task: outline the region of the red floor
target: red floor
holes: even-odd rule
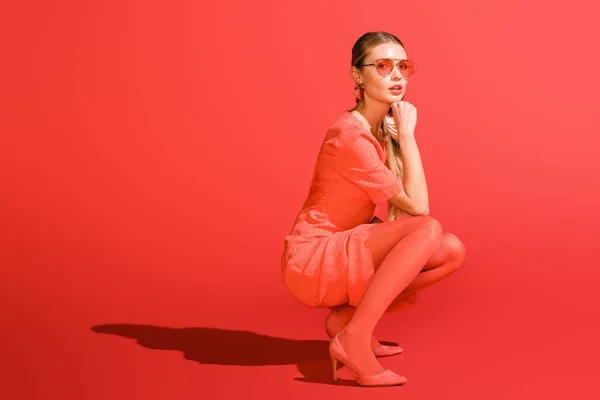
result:
[[[116,258],[93,262],[83,254],[72,254],[71,263],[54,263],[64,248],[21,257],[22,269],[9,268],[2,281],[3,324],[2,329],[2,373],[0,399],[138,399],[211,398],[220,399],[282,397],[297,399],[344,396],[348,398],[461,399],[594,399],[600,396],[596,364],[600,354],[597,306],[600,302],[596,282],[574,274],[561,281],[565,288],[575,288],[566,296],[556,293],[559,265],[520,263],[508,256],[482,262],[486,247],[471,252],[463,271],[423,293],[414,308],[384,318],[375,332],[381,340],[397,342],[406,349],[402,355],[381,360],[384,365],[408,377],[409,381],[404,387],[367,389],[356,386],[344,367],[340,372],[342,381],[333,385],[323,325],[325,311],[312,309],[293,302],[277,281],[275,274],[259,283],[246,274],[229,280],[227,268],[239,267],[235,254],[226,255],[218,270],[206,280],[190,274],[193,266],[167,266],[160,270],[150,256],[129,266]],[[497,275],[503,264],[515,269],[548,269],[541,282],[513,280],[518,275]],[[536,284],[536,296],[529,296],[528,286]],[[466,282],[480,281],[479,288]],[[265,263],[264,270],[278,268]],[[538,289],[547,284],[547,292]]]

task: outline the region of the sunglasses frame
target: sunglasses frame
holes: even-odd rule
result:
[[[390,71],[387,75],[382,75],[377,71],[380,76],[385,77],[389,76],[392,72],[395,67],[397,67],[400,62],[406,62],[410,61],[414,64],[414,68],[413,72],[410,76],[406,77],[399,68],[398,69],[403,77],[408,80],[409,79],[413,76],[416,71],[417,67],[417,65],[414,60],[406,59],[400,59],[402,60],[386,58],[382,58],[381,59],[377,59],[374,63],[368,64],[362,64],[362,66],[376,66],[378,65],[380,61],[387,60],[392,61],[394,65]]]

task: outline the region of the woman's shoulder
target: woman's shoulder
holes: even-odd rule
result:
[[[322,150],[326,153],[343,160],[368,157],[368,159],[385,161],[385,152],[381,143],[377,142],[377,140],[356,116],[349,111],[345,111],[331,126],[327,133]]]
[[[330,127],[327,133],[329,138],[334,139],[342,143],[346,143],[358,140],[367,140],[374,139],[370,133],[364,127],[361,121],[356,118],[350,111],[344,111]]]

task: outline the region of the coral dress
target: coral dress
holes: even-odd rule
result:
[[[347,303],[353,306],[357,306],[374,272],[374,268],[371,253],[367,245],[368,232],[374,225],[369,223],[375,214],[377,204],[388,200],[403,189],[402,181],[385,164],[386,157],[384,147],[363,125],[359,119],[346,110],[327,131],[317,159],[308,196],[289,233],[285,238],[281,262],[283,282],[293,297],[303,304],[320,307],[328,307]]]

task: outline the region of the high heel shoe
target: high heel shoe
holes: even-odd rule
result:
[[[366,375],[358,370],[351,362],[339,340],[339,333],[331,340],[329,347],[329,351],[333,369],[333,378],[334,382],[337,382],[337,363],[338,361],[345,365],[356,381],[359,385],[372,387],[381,386],[391,386],[402,385],[407,382],[406,378],[393,372],[388,369],[380,373],[373,375]]]
[[[331,311],[330,315],[326,319],[325,329],[328,336],[332,339],[345,328],[345,323],[339,315],[335,311]],[[402,353],[403,349],[398,346],[392,346],[380,344],[373,336],[371,339],[371,345],[373,352],[376,357],[384,357],[391,356]]]

